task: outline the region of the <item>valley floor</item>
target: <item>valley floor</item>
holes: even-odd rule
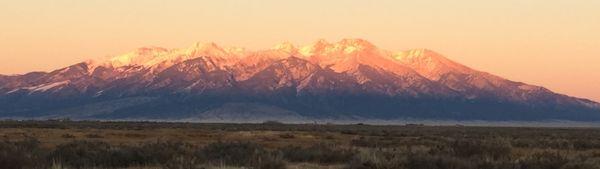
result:
[[[299,169],[303,168],[354,169],[386,168],[393,169],[444,169],[448,168],[475,169],[537,169],[555,169],[600,168],[600,128],[545,128],[523,127],[471,127],[459,126],[391,125],[381,126],[357,124],[352,125],[302,124],[283,124],[276,122],[267,122],[260,124],[220,124],[141,122],[53,121],[0,121],[0,166],[7,169],[16,168],[129,168],[133,169],[152,168],[222,168]]]

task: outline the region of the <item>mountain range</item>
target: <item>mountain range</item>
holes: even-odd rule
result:
[[[553,120],[594,121],[600,120],[600,103],[556,93],[542,87],[509,80],[492,74],[472,69],[449,59],[431,50],[418,49],[396,52],[381,49],[363,39],[345,39],[335,43],[320,40],[305,46],[296,46],[290,43],[281,43],[270,49],[253,51],[235,47],[221,47],[214,43],[197,43],[187,48],[171,49],[156,47],[143,47],[131,52],[104,59],[87,61],[49,72],[33,72],[20,75],[0,75],[0,118],[23,119],[48,119],[57,118],[119,120],[171,120],[233,122],[246,122],[270,120],[291,121],[309,121],[322,119],[337,120],[399,120],[404,119],[522,121]]]

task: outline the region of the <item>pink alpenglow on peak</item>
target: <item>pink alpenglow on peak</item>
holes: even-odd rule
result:
[[[222,47],[212,42],[207,43],[196,43],[189,48],[177,49],[168,49],[157,47],[144,47],[128,53],[110,58],[106,63],[114,67],[129,66],[133,65],[151,67],[166,62],[170,62],[174,63],[196,58],[201,57],[208,57],[231,60],[240,60],[248,57],[260,55],[262,53],[268,53],[265,51],[249,51],[240,47]],[[271,49],[286,53],[291,56],[306,58],[314,57],[318,63],[321,57],[328,57],[343,58],[358,55],[381,55],[380,51],[372,44],[365,40],[359,39],[344,39],[336,43],[330,43],[324,40],[320,40],[312,44],[301,47],[297,47],[293,44],[289,42],[285,42],[278,44]]]
[[[398,61],[402,64],[410,67],[424,76],[428,78],[433,80],[437,80],[443,75],[452,72],[457,72],[467,74],[475,71],[465,66],[450,60],[439,54],[431,50],[427,49],[413,49],[411,50],[403,51],[395,53],[392,57]]]
[[[22,75],[0,76],[0,119],[4,111],[15,117],[24,112],[34,115],[45,109],[45,105],[57,105],[44,114],[82,118],[112,118],[116,117],[145,119],[176,114],[182,119],[210,116],[221,110],[233,110],[252,115],[257,113],[274,114],[283,112],[270,112],[270,110],[282,110],[293,113],[293,117],[312,118],[322,117],[333,118],[383,119],[422,118],[491,120],[528,120],[535,119],[600,120],[600,103],[555,93],[543,87],[513,81],[465,66],[429,49],[415,49],[403,51],[392,51],[381,49],[364,39],[344,39],[334,43],[320,40],[308,45],[298,46],[288,42],[280,43],[269,49],[259,50],[249,50],[239,47],[223,47],[213,43],[196,43],[187,48],[171,49],[156,47],[146,47],[102,60],[91,60],[49,72],[34,72]],[[225,105],[245,105],[245,108],[230,108]],[[70,113],[76,110],[89,113],[78,115]],[[29,102],[43,107],[29,108]],[[79,110],[87,107],[100,107],[93,110]],[[275,107],[275,109],[261,110],[260,107]],[[72,98],[81,99],[75,102]]]

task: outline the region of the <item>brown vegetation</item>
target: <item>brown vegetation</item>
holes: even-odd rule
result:
[[[6,169],[37,168],[147,168],[185,169],[206,168],[246,168],[269,169],[298,168],[394,169],[600,169],[600,130],[581,128],[527,128],[453,127],[345,125],[290,125],[271,122],[263,124],[218,124],[115,122],[26,121],[5,121],[0,123],[0,166]]]

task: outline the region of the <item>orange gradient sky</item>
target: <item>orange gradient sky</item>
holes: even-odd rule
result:
[[[428,48],[439,52],[451,59],[476,69],[492,73],[513,80],[544,86],[556,92],[600,101],[600,11],[600,0],[512,0],[492,1],[470,0],[425,0],[413,1],[391,0],[368,1],[364,0],[310,0],[294,1],[272,0],[221,0],[215,1],[191,0],[0,0],[0,74],[17,74],[33,71],[48,71],[89,59],[119,54],[144,46],[158,46],[172,48],[186,47],[197,41],[212,41],[225,46],[242,46],[250,49],[269,48],[279,42],[288,41],[298,44],[306,44],[321,38],[336,41],[342,38],[362,38],[368,40],[382,48],[398,51],[413,48]]]

